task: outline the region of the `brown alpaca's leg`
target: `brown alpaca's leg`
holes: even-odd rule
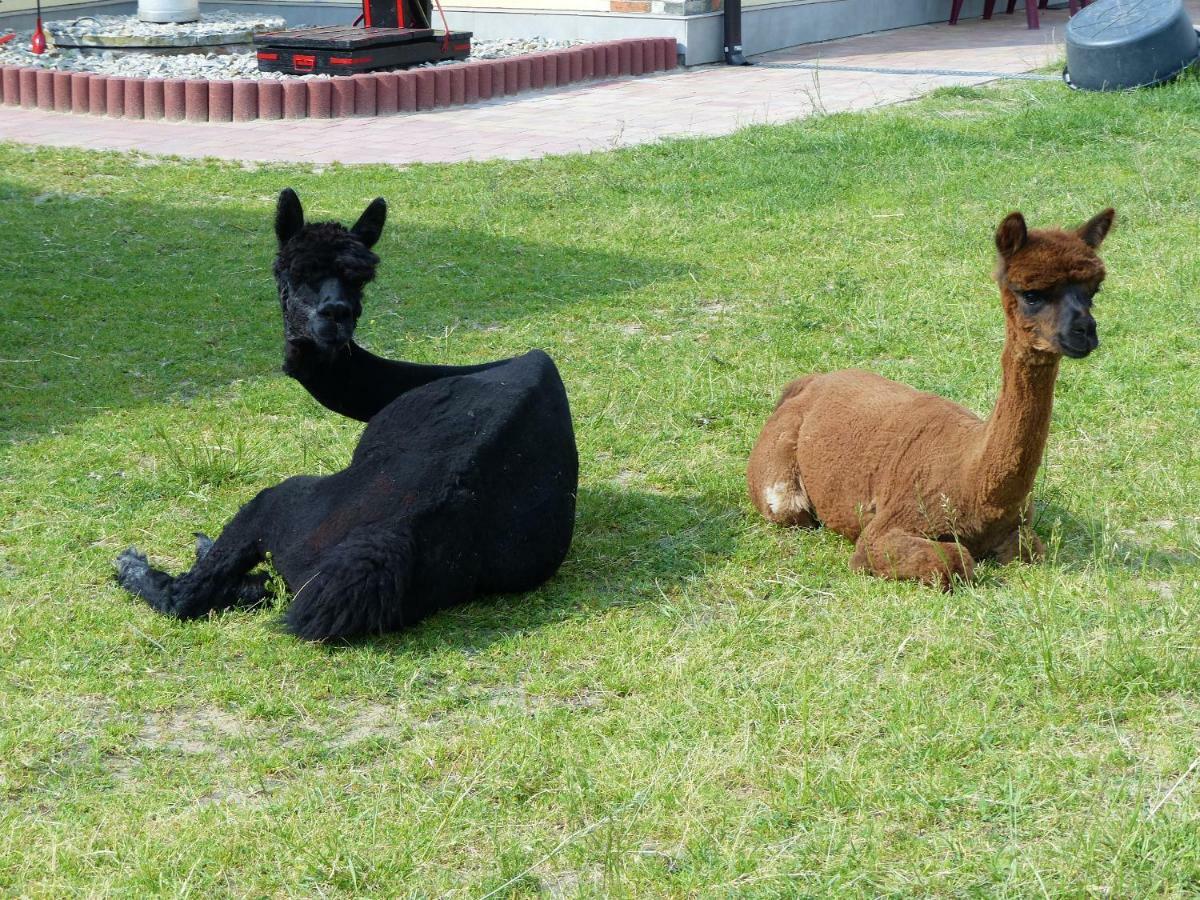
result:
[[[1017,528],[1000,544],[992,555],[996,562],[1002,565],[1019,558],[1022,563],[1035,563],[1041,560],[1045,554],[1045,548],[1043,543],[1029,525],[1023,524]]]
[[[792,427],[782,428],[783,423],[773,417],[768,422],[752,452],[747,472],[749,493],[754,505],[768,521],[784,526],[815,527],[817,523],[812,513],[812,507],[796,467],[795,456],[795,422],[789,423]]]
[[[898,530],[885,531],[868,526],[859,537],[851,563],[852,570],[869,572],[877,576],[897,580],[913,580],[946,590],[952,590],[955,577],[968,582],[973,575],[974,561],[969,551],[958,543],[947,541],[934,541]]]
[[[805,376],[790,383],[785,387],[777,407],[765,424],[752,451],[747,469],[747,482],[752,502],[764,517],[773,523],[787,526],[814,527],[818,524],[812,506],[796,465],[796,437],[805,413],[801,394],[814,376]]]
[[[1033,529],[1032,524],[1034,517],[1034,505],[1031,497],[1027,502],[1021,521],[1016,529],[1001,542],[990,556],[1002,565],[1019,558],[1023,563],[1036,563],[1045,557],[1045,546]]]
[[[1033,501],[1030,497],[1027,502],[1022,521],[1018,529],[1018,556],[1023,563],[1038,563],[1045,557],[1045,545],[1034,531],[1033,526],[1035,508]]]
[[[1036,563],[1045,558],[1045,545],[1029,526],[1020,531],[1019,557],[1023,563]]]

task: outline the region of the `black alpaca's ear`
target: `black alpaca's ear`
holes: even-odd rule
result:
[[[298,196],[292,188],[285,188],[278,197],[275,222],[275,230],[280,248],[304,228],[304,216],[302,207]]]
[[[1077,230],[1079,237],[1092,248],[1097,248],[1103,241],[1113,225],[1116,211],[1112,208],[1107,208],[1095,216]]]
[[[1001,256],[1008,259],[1019,250],[1027,242],[1028,234],[1025,220],[1020,212],[1013,212],[1006,217],[997,230],[995,237],[996,246]]]
[[[387,210],[387,204],[383,198],[379,197],[371,202],[350,231],[369,249],[376,243],[381,235],[386,220]]]

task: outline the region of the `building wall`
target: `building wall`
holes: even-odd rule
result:
[[[558,39],[606,40],[627,37],[676,37],[686,65],[713,63],[723,59],[723,17],[720,0],[631,0],[609,0],[615,2],[646,4],[650,9],[644,12],[563,11],[513,8],[446,6],[453,25],[487,37],[518,37],[531,34]],[[748,0],[743,0],[743,47],[746,55],[866,33],[948,20],[951,0]],[[984,0],[966,0],[962,13],[963,19],[980,16]]]

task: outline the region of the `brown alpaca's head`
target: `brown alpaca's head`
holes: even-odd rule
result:
[[[1013,211],[999,226],[995,239],[1000,258],[996,276],[1001,288],[1006,317],[1018,342],[1035,351],[1053,356],[1086,357],[1099,345],[1096,324],[1091,311],[1093,299],[1105,277],[1105,268],[1096,251],[1111,228],[1116,214],[1109,207],[1074,231],[1053,229],[1029,230],[1021,213]]]

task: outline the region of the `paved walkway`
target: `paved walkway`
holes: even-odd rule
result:
[[[50,145],[262,161],[377,163],[452,162],[466,160],[537,158],[544,155],[603,150],[648,142],[665,137],[727,134],[751,124],[784,122],[819,112],[858,110],[908,100],[941,85],[976,84],[1045,65],[1060,57],[1066,10],[1044,11],[1041,30],[1028,31],[1023,15],[997,14],[992,21],[970,20],[953,27],[940,23],[797,47],[756,57],[754,67],[709,66],[626,80],[598,82],[453,109],[379,118],[202,124],[115,120],[0,107],[0,140]],[[1189,0],[1194,13],[1200,0]]]

